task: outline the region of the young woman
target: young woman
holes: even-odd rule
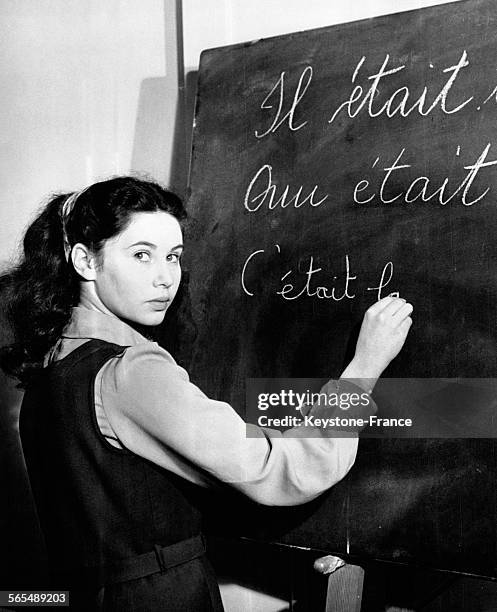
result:
[[[183,205],[177,196],[150,182],[124,177],[96,183],[80,192],[54,197],[27,230],[21,264],[2,278],[3,295],[16,342],[3,350],[2,366],[26,388],[20,419],[21,437],[32,488],[46,545],[52,586],[71,590],[71,609],[127,611],[222,610],[217,584],[204,554],[199,513],[188,492],[192,482],[205,486],[222,480],[260,503],[285,505],[309,501],[341,479],[353,465],[357,446],[357,438],[306,437],[306,429],[291,437],[258,429],[257,437],[247,437],[245,424],[228,404],[205,397],[168,352],[136,331],[136,327],[160,325],[177,292],[181,275]],[[365,314],[354,358],[342,376],[374,381],[401,349],[411,324],[412,307],[402,299],[388,297],[373,305]]]

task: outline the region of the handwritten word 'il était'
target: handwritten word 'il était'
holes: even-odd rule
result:
[[[454,64],[441,70],[442,75],[448,75],[444,83],[429,87],[425,84],[420,91],[412,92],[412,86],[402,85],[386,98],[380,92],[386,81],[394,75],[401,75],[406,68],[405,64],[390,67],[390,54],[387,53],[380,68],[375,72],[366,76],[367,87],[356,83],[368,57],[362,56],[355,67],[351,80],[354,86],[346,100],[340,103],[327,121],[332,125],[338,116],[344,113],[353,119],[364,112],[372,118],[383,116],[391,118],[395,116],[407,117],[415,112],[422,117],[427,117],[436,109],[447,115],[455,114],[472,103],[478,110],[491,99],[497,102],[497,85],[493,90],[479,105],[472,94],[463,98],[453,93],[453,88],[462,70],[469,66],[467,50],[463,50],[458,61]],[[297,132],[308,124],[302,104],[306,94],[310,89],[314,72],[309,64],[302,71],[294,91],[289,91],[287,72],[283,70],[260,106],[270,121],[264,128],[255,130],[255,137],[261,139],[275,132],[284,124],[290,131]],[[429,61],[430,70],[435,66]]]
[[[285,284],[275,293],[287,301],[292,301],[307,297],[331,300],[337,302],[347,299],[352,300],[357,296],[353,291],[353,285],[357,278],[351,271],[349,256],[345,254],[345,271],[342,279],[335,275],[320,274],[324,270],[320,267],[315,267],[314,257],[310,255],[307,268],[304,272],[289,269],[280,279]],[[251,297],[255,295],[248,285],[247,278],[251,266],[256,265],[258,257],[262,256],[267,250],[259,249],[249,254],[244,263],[241,274],[241,285],[244,292]],[[394,270],[393,262],[389,261],[384,266],[381,272],[379,284],[372,287],[367,287],[367,291],[376,291],[376,299],[381,299],[383,290],[389,285],[392,279]],[[281,254],[281,247],[275,243],[276,253]],[[326,277],[326,282],[322,280]]]

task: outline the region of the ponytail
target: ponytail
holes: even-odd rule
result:
[[[24,237],[22,258],[19,265],[0,276],[0,295],[5,318],[14,335],[14,343],[0,349],[0,365],[6,373],[17,378],[20,382],[20,386],[25,387],[31,378],[43,365],[45,356],[56,343],[70,318],[72,307],[77,304],[79,297],[79,280],[72,266],[67,262],[64,250],[64,236],[62,216],[62,207],[68,196],[59,194],[53,198],[29,227]]]

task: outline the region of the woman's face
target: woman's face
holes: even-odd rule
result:
[[[113,315],[139,324],[153,326],[161,323],[176,294],[181,278],[180,257],[183,249],[181,228],[175,217],[168,213],[160,211],[147,213],[134,213],[126,229],[116,236],[105,242],[100,255],[100,263],[95,274],[95,290],[101,305]]]

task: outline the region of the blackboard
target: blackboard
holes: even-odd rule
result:
[[[397,378],[492,377],[497,370],[497,17],[493,0],[465,0],[445,5],[205,51],[201,57],[192,150],[189,210],[196,223],[185,258],[190,275],[189,297],[197,332],[190,364],[191,378],[210,395],[228,401],[243,415],[245,380],[249,377],[337,377],[351,357],[363,313],[378,297],[397,291],[415,305],[414,324],[403,351],[383,375]],[[434,567],[496,576],[496,448],[494,440],[361,440],[358,461],[348,477],[319,501],[295,512],[286,530],[279,530],[277,541],[402,562],[419,562]]]

